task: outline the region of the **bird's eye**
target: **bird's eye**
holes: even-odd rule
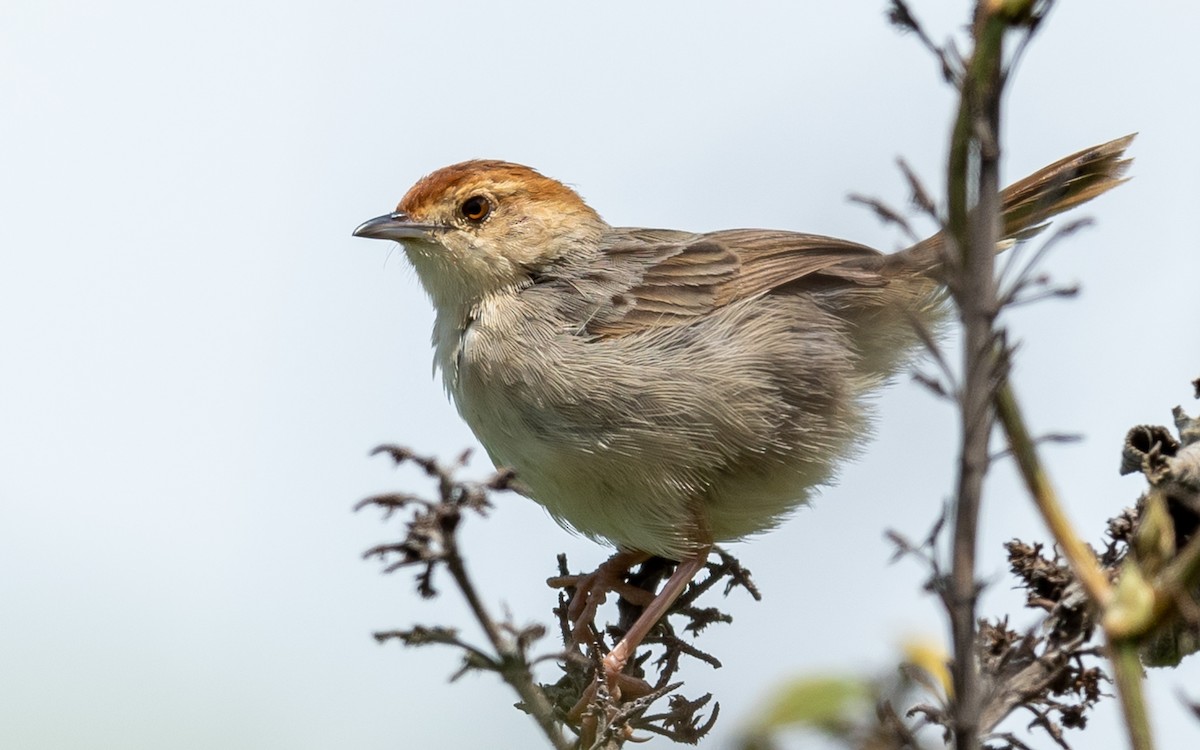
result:
[[[469,221],[475,223],[479,223],[486,219],[492,210],[492,206],[489,200],[483,196],[479,195],[475,195],[466,199],[461,205],[460,210],[463,217]]]

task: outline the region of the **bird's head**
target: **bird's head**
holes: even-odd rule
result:
[[[492,292],[522,285],[555,263],[596,247],[608,225],[570,188],[525,166],[501,161],[475,160],[448,166],[426,176],[409,189],[394,212],[367,221],[354,230],[354,236],[394,240],[402,244],[436,307],[469,304]]]

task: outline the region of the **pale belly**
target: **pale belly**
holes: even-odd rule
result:
[[[623,547],[677,559],[708,543],[736,539],[772,528],[810,497],[814,487],[830,480],[836,463],[847,455],[862,414],[851,392],[832,391],[794,374],[803,371],[821,376],[819,383],[847,383],[851,377],[818,372],[820,367],[843,367],[841,360],[823,363],[812,354],[829,351],[820,328],[809,334],[790,326],[751,331],[762,343],[764,335],[783,337],[802,364],[760,352],[783,350],[777,345],[736,351],[689,341],[685,347],[654,340],[652,348],[637,348],[644,340],[586,341],[530,319],[492,327],[480,318],[452,346],[440,350],[446,385],[459,410],[495,463],[515,471],[517,486],[566,526]],[[732,329],[741,323],[736,319],[718,323]]]

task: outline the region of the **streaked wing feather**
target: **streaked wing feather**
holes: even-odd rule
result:
[[[664,233],[662,239],[644,229],[606,251],[616,263],[644,264],[639,279],[610,302],[622,313],[597,316],[586,328],[594,336],[621,336],[647,329],[684,325],[723,306],[744,299],[756,297],[815,274],[856,284],[875,285],[885,283],[878,274],[858,268],[838,266],[848,260],[880,255],[877,251],[859,244],[823,236],[768,230],[738,229],[693,236],[691,242],[678,242],[679,235]]]

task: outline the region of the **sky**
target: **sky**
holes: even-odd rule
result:
[[[390,210],[416,178],[445,164],[478,157],[524,162],[574,186],[613,225],[689,228],[771,227],[836,235],[892,251],[903,239],[845,196],[864,192],[903,207],[908,195],[894,159],[902,155],[938,195],[954,99],[926,50],[885,23],[884,2],[490,3],[7,0],[0,8],[0,626],[0,747],[36,750],[474,747],[540,747],[538,733],[507,687],[488,674],[446,683],[459,661],[452,651],[376,645],[370,633],[421,623],[455,624],[479,640],[453,593],[421,601],[406,573],[384,577],[360,552],[399,533],[352,504],[373,492],[429,490],[419,475],[367,455],[377,443],[399,443],[448,460],[476,443],[430,374],[431,308],[397,247],[350,237],[357,223]],[[1169,424],[1172,405],[1199,412],[1188,382],[1200,374],[1195,207],[1200,199],[1199,9],[1179,2],[1060,2],[1020,66],[1005,102],[1003,173],[1011,181],[1069,152],[1138,130],[1131,182],[1080,211],[1097,224],[1055,249],[1045,267],[1055,281],[1081,285],[1078,298],[1023,307],[1005,318],[1021,348],[1013,380],[1037,432],[1078,432],[1083,440],[1043,451],[1051,474],[1082,534],[1098,543],[1105,519],[1136,499],[1142,480],[1117,476],[1121,439],[1134,424]],[[714,692],[723,712],[709,747],[727,747],[773,686],[798,675],[886,671],[906,637],[946,638],[944,614],[920,588],[925,571],[912,561],[890,565],[886,529],[922,538],[953,488],[955,417],[949,406],[903,377],[880,398],[876,436],[835,485],[778,531],[732,547],[765,592],[762,603],[731,595],[732,625],[711,628],[700,641],[726,665],[686,672],[690,692]],[[524,622],[548,622],[555,595],[542,583],[562,551],[579,567],[595,566],[610,550],[562,531],[531,500],[502,495],[491,518],[466,525],[463,543],[486,602]],[[1000,544],[1047,538],[1007,463],[998,464],[988,483],[981,536],[982,614],[1017,610]],[[1177,670],[1150,674],[1150,699],[1161,748],[1195,747],[1200,727],[1179,705],[1180,690],[1200,699],[1196,658]],[[961,33],[969,4],[913,1],[935,40]],[[1122,747],[1112,703],[1094,717],[1086,747]]]

